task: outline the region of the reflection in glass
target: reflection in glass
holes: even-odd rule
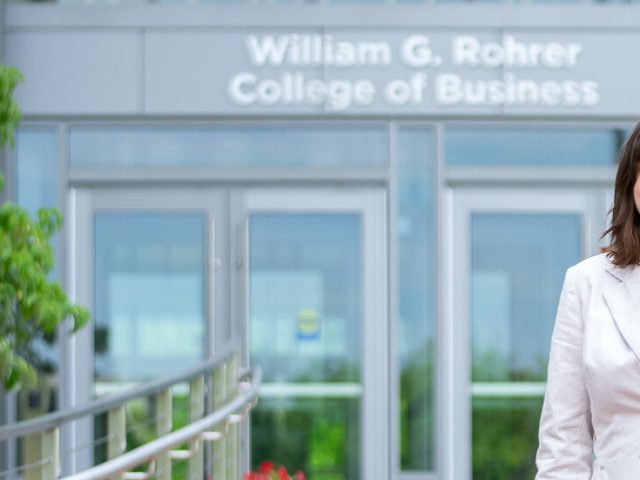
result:
[[[498,388],[500,398],[489,398],[486,391],[476,390],[472,401],[473,473],[475,479],[510,480],[516,478],[531,478],[537,444],[537,433],[543,390],[535,397],[536,384],[528,384],[534,388],[533,398],[519,397],[518,382],[545,382],[551,335],[566,269],[581,260],[581,218],[579,214],[563,213],[528,213],[472,213],[471,218],[471,253],[472,259],[471,284],[472,380],[477,387],[483,381]]]
[[[17,193],[16,198],[18,204],[28,211],[32,218],[37,218],[37,213],[40,208],[59,208],[58,133],[55,127],[35,126],[25,126],[18,129],[16,133],[16,145],[15,182]],[[18,392],[16,396],[17,403],[18,421],[36,417],[58,409],[58,383],[59,347],[57,343],[57,334],[47,338],[38,337],[31,340],[30,345],[31,352],[28,356],[38,372],[38,388],[42,390],[37,396],[31,395],[25,390]],[[38,435],[26,437],[24,444],[22,463],[26,464],[39,459],[37,455],[40,440]],[[59,281],[61,260],[60,255],[60,235],[55,235],[51,241],[56,257],[54,267],[49,276],[51,280]]]
[[[263,369],[265,382],[350,382],[359,380],[361,348],[360,216],[353,214],[293,214],[266,213],[251,215],[250,234],[250,341],[252,357]]]
[[[350,480],[360,478],[360,399],[320,399],[262,398],[252,413],[251,421],[252,429],[251,454],[253,469],[257,469],[260,462],[264,460],[273,460],[277,465],[282,464],[291,472],[302,470],[308,479],[337,480]]]
[[[58,193],[58,140],[57,129],[50,127],[21,127],[17,132],[17,154],[16,171],[17,203],[26,209],[33,218],[37,218],[37,213],[40,208],[58,208],[59,204]],[[32,343],[32,348],[36,356],[34,364],[39,371],[53,374],[57,369],[58,360],[57,355],[57,348],[53,346],[54,338],[48,340],[37,338]],[[56,260],[49,278],[58,281],[60,264],[59,251],[59,235],[55,235],[51,242],[56,252]]]
[[[398,134],[399,161],[398,174],[398,210],[396,236],[398,256],[398,349],[400,356],[400,460],[402,470],[425,471],[434,469],[434,370],[435,348],[434,330],[436,306],[436,200],[435,141],[431,129],[415,127],[401,127]]]
[[[175,166],[179,167],[200,166],[239,168],[252,167],[304,167],[311,166],[324,167],[347,166],[360,167],[385,164],[387,156],[387,137],[384,125],[332,125],[320,126],[255,124],[251,125],[178,126],[168,125],[142,126],[138,125],[116,126],[75,126],[70,131],[70,157],[72,166],[91,167],[158,167]]]
[[[533,479],[535,475],[535,456],[538,445],[538,427],[543,398],[528,398],[474,398],[472,404],[473,414],[472,451],[473,459],[472,466],[473,478],[479,480],[498,480]]]
[[[37,218],[37,213],[40,208],[59,208],[58,133],[56,128],[43,126],[23,126],[16,131],[16,153],[15,172],[16,202],[28,212],[32,218]],[[31,419],[58,410],[59,360],[59,346],[56,333],[50,336],[39,335],[30,340],[28,351],[23,354],[37,370],[37,385],[31,389],[20,389],[15,393],[15,397],[7,401],[16,407],[8,409],[7,422],[11,422]],[[27,465],[41,460],[41,437],[37,433],[17,440],[16,459],[18,465]],[[50,240],[56,256],[54,267],[50,273],[49,278],[54,281],[59,281],[60,271],[60,236],[56,235]],[[0,453],[10,442],[0,442]]]
[[[580,129],[504,127],[476,126],[472,127],[451,127],[447,129],[445,145],[447,165],[490,165],[531,166],[604,165],[616,165],[617,152],[625,133],[623,129],[602,129],[584,128]]]
[[[250,216],[249,239],[249,340],[252,364],[259,364],[265,372],[263,390],[280,385],[280,391],[266,399],[262,398],[252,421],[252,458],[255,463],[269,458],[290,468],[314,472],[309,478],[345,480],[358,479],[360,407],[360,393],[356,389],[355,397],[331,389],[338,383],[358,388],[361,380],[362,330],[362,261],[361,216],[354,213],[255,213]],[[303,399],[308,383],[314,383],[314,399]]]
[[[544,381],[550,341],[559,296],[566,269],[581,259],[581,223],[579,214],[493,213],[473,213],[471,221],[472,231],[471,319],[472,323],[473,381]]]
[[[198,213],[128,213],[98,212],[95,217],[95,372],[97,381],[140,381],[183,369],[202,359],[204,355],[205,313],[206,216]]]
[[[58,156],[58,137],[56,128],[46,127],[21,127],[17,132],[17,160],[16,164],[17,176],[17,191],[18,203],[26,209],[32,216],[36,216],[38,209],[58,206]]]

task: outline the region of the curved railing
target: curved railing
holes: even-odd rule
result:
[[[80,472],[62,478],[66,480],[108,479],[141,480],[153,477],[162,480],[170,480],[172,476],[172,462],[179,459],[188,460],[189,479],[202,479],[206,473],[217,480],[236,480],[241,477],[240,466],[241,424],[257,401],[261,380],[261,370],[239,372],[239,354],[237,348],[230,349],[183,372],[135,387],[72,409],[49,414],[0,428],[0,441],[36,435],[40,437],[41,459],[11,470],[0,471],[0,480],[15,478],[18,473],[29,472],[29,477],[44,480],[60,479],[60,429],[64,424],[100,414],[107,413],[107,461]],[[155,426],[156,438],[129,451],[126,442],[126,404],[150,396],[156,404]],[[189,382],[189,424],[172,432],[173,409],[171,388],[185,382]],[[147,464],[147,471],[132,471],[137,467]],[[207,444],[212,444],[212,450],[205,454]],[[190,446],[186,449],[177,448],[186,443]]]

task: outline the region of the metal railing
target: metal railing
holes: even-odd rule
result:
[[[236,347],[230,349],[190,369],[77,407],[9,425],[0,428],[0,441],[38,436],[40,443],[40,459],[10,470],[0,471],[0,480],[15,478],[16,474],[29,473],[24,478],[51,480],[60,479],[60,428],[65,424],[101,414],[107,415],[106,462],[62,478],[66,480],[113,479],[122,480],[141,480],[153,477],[162,480],[172,480],[172,461],[177,460],[188,460],[188,479],[202,480],[206,472],[216,480],[237,480],[241,477],[240,466],[241,424],[256,404],[262,377],[260,369],[244,372],[239,372],[239,353]],[[128,451],[126,404],[148,398],[154,402],[156,413],[152,419],[156,438]],[[189,383],[189,420],[186,426],[172,432],[173,406],[172,387],[185,382]],[[137,467],[146,465],[146,471],[132,471]],[[212,443],[211,451],[203,447]],[[178,449],[186,443],[188,448]]]

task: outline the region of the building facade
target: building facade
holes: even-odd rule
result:
[[[56,347],[41,346],[56,383],[50,409],[68,407],[131,384],[184,368],[238,340],[244,345],[244,364],[260,364],[266,374],[259,405],[253,412],[245,468],[267,459],[305,470],[312,480],[532,479],[551,332],[565,268],[598,251],[611,202],[617,151],[640,111],[640,66],[633,61],[640,41],[640,10],[634,4],[542,3],[399,3],[239,4],[107,2],[8,3],[2,31],[6,63],[19,67],[26,78],[16,95],[25,116],[7,165],[9,197],[31,209],[54,205],[65,212],[65,228],[57,238],[57,276],[77,302],[91,307],[92,323],[74,338],[61,334]],[[88,427],[65,439],[69,453],[63,467],[70,472],[94,460],[79,448],[98,434]],[[24,415],[16,401],[5,401],[9,422]]]

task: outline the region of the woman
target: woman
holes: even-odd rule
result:
[[[610,245],[602,249],[602,253],[590,257],[568,268],[565,275],[551,342],[547,383],[539,430],[539,445],[536,456],[537,480],[640,480],[640,176],[640,121],[620,150],[611,225],[603,235],[610,234]]]

